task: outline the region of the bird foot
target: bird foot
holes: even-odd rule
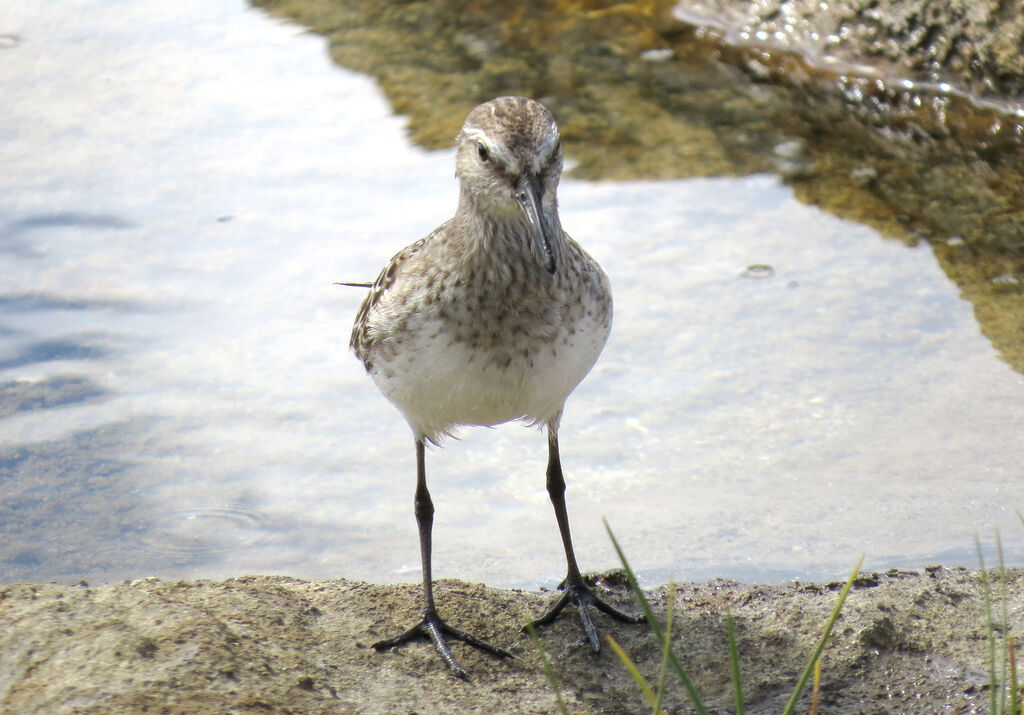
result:
[[[583,581],[582,577],[578,575],[568,575],[559,586],[563,593],[551,608],[541,616],[529,624],[532,628],[547,625],[554,621],[562,610],[571,603],[577,607],[584,631],[595,653],[600,653],[600,641],[588,609],[591,605],[616,619],[627,623],[638,624],[643,622],[643,617],[626,614],[603,600]]]
[[[449,647],[445,636],[464,642],[497,657],[504,658],[515,657],[510,652],[489,644],[462,630],[451,626],[444,622],[435,611],[426,611],[419,622],[398,636],[376,642],[371,647],[380,652],[419,638],[430,640],[452,674],[464,680],[469,680],[468,674],[456,661]]]

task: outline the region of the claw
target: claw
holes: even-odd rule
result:
[[[576,605],[584,631],[591,646],[595,653],[600,653],[600,642],[597,631],[588,609],[592,606],[616,619],[627,623],[638,624],[644,622],[642,617],[629,615],[609,604],[595,594],[591,588],[580,577],[574,578],[568,576],[561,586],[563,593],[550,609],[528,625],[535,627],[547,625],[554,621],[563,609],[570,603]]]
[[[452,674],[468,682],[468,674],[456,661],[448,645],[445,635],[500,658],[514,658],[511,652],[492,645],[475,637],[467,632],[449,625],[442,620],[436,611],[424,613],[420,621],[398,636],[376,642],[371,647],[380,652],[419,638],[424,638],[432,642],[438,653]]]

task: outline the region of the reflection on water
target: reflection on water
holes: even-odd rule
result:
[[[194,2],[110,8],[99,2],[69,12],[16,3],[7,30],[21,38],[0,66],[0,87],[11,105],[0,119],[0,135],[10,137],[0,203],[0,580],[235,575],[252,571],[384,580],[417,579],[412,440],[400,416],[377,393],[345,345],[363,291],[331,285],[334,281],[369,279],[394,252],[447,218],[456,203],[452,152],[417,150],[371,80],[331,65],[320,40],[234,4]],[[616,564],[599,517],[606,516],[647,579],[837,577],[865,550],[870,568],[923,565],[1001,527],[1011,563],[1024,563],[1024,543],[1016,516],[1024,384],[979,332],[972,309],[938,267],[935,256],[964,246],[883,242],[874,228],[837,217],[797,200],[807,181],[789,187],[770,174],[735,178],[608,182],[565,181],[560,195],[564,225],[608,268],[616,295],[616,326],[604,356],[567,406],[561,444],[577,553],[587,570]],[[556,582],[565,568],[544,485],[544,438],[537,431],[514,426],[472,431],[427,456],[434,504],[437,575],[525,585]],[[692,140],[695,167],[715,152],[769,172],[778,161],[819,163],[815,144],[765,130],[732,145]],[[608,115],[596,136],[614,146],[642,133],[628,116]],[[757,116],[702,74],[687,81],[722,98],[720,118]],[[592,120],[562,103],[570,133]],[[438,102],[438,112],[457,124],[464,114]],[[660,143],[679,124],[651,128]]]
[[[931,241],[943,268],[973,304],[984,331],[1011,366],[1024,370],[1024,115],[991,100],[981,103],[943,83],[922,83],[847,64],[826,63],[746,37],[739,40],[717,23],[699,22],[679,9],[701,3],[658,0],[612,4],[599,0],[524,6],[488,0],[455,6],[443,0],[423,0],[383,6],[373,0],[253,0],[275,14],[297,20],[330,38],[332,57],[342,65],[376,76],[397,110],[409,116],[411,137],[428,147],[448,146],[468,108],[499,93],[523,93],[543,99],[558,115],[567,154],[577,163],[572,175],[592,179],[638,179],[733,175],[773,171],[791,183],[798,198],[911,243]],[[951,254],[943,249],[948,238],[963,241],[967,248]],[[789,23],[784,17],[766,12],[761,24]],[[1017,279],[1017,283],[998,282],[1001,275]],[[957,41],[950,53],[966,51]]]
[[[10,416],[18,413],[69,405],[97,399],[105,395],[106,391],[86,376],[63,374],[36,381],[13,381],[0,384],[0,418]]]

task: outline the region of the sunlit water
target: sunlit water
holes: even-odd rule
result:
[[[418,579],[412,438],[400,416],[377,392],[347,348],[348,328],[364,292],[332,285],[335,280],[370,280],[392,254],[449,216],[456,201],[452,151],[428,153],[411,146],[373,81],[330,65],[323,41],[230,1],[54,4],[16,0],[0,19],[0,153],[0,580],[103,580],[147,576],[220,577],[254,572],[391,581]],[[563,223],[608,270],[616,293],[616,328],[599,364],[567,404],[561,440],[577,554],[587,571],[617,564],[600,519],[606,517],[647,582],[726,576],[750,580],[841,577],[865,551],[867,568],[973,562],[974,535],[990,542],[1000,527],[1010,563],[1024,564],[1021,485],[1024,379],[1001,362],[925,245],[911,249],[798,202],[773,176],[600,184],[564,180],[560,193]],[[428,453],[428,474],[435,505],[435,574],[505,585],[555,584],[565,566],[544,484],[545,439],[536,430],[512,425],[464,431],[463,439]]]

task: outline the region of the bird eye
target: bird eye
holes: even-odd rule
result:
[[[489,154],[487,148],[482,144],[478,144],[478,153],[481,161],[486,163],[489,159]]]

